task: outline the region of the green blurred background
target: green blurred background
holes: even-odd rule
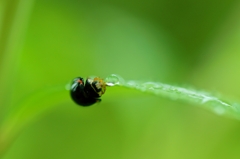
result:
[[[240,3],[236,0],[198,0],[194,1],[160,0],[137,1],[117,0],[113,1],[107,0],[100,1],[94,0],[87,1],[75,0],[0,0],[0,117],[2,125],[10,112],[18,110],[23,99],[31,99],[33,94],[43,89],[60,85],[64,88],[67,83],[74,77],[96,75],[104,78],[113,73],[119,74],[127,80],[133,80],[156,81],[179,85],[190,85],[200,89],[215,92],[236,100],[240,100],[240,75],[239,71],[240,63]],[[108,88],[100,103],[91,107],[79,107],[73,103],[67,93],[63,101],[60,96],[53,101],[54,107],[40,114],[28,125],[12,140],[3,155],[3,159],[73,159],[77,158],[86,159],[199,159],[225,158],[240,159],[240,125],[239,121],[216,115],[193,105],[177,101],[173,101],[128,89],[120,88]],[[53,100],[51,95],[44,100]],[[36,104],[44,105],[40,100]]]

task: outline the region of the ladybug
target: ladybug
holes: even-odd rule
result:
[[[81,106],[89,106],[101,101],[100,97],[105,93],[106,89],[106,84],[102,78],[96,77],[93,79],[87,78],[84,84],[84,80],[82,77],[78,77],[74,79],[71,85],[70,94],[74,102]]]

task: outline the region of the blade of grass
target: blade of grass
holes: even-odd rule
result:
[[[6,3],[6,0],[2,0],[1,2],[0,0],[0,40],[2,36],[2,32],[3,20],[4,14],[6,6],[5,7]],[[0,56],[1,58],[1,53]]]
[[[202,107],[212,111],[220,115],[226,115],[233,118],[240,120],[240,105],[236,103],[234,104],[228,103],[206,92],[175,86],[170,85],[157,82],[147,82],[129,81],[125,82],[124,79],[116,75],[112,75],[106,78],[106,82],[108,86],[117,86],[124,87],[130,89],[135,89],[141,91],[145,93],[150,93],[161,97],[165,97],[173,100],[182,101],[198,105]],[[70,100],[70,96],[64,85],[57,86],[48,88],[38,91],[37,93],[33,94],[18,104],[18,108],[13,111],[5,118],[3,126],[1,127],[0,142],[2,146],[0,150],[0,154],[4,152],[7,148],[18,135],[28,124],[32,122],[43,113],[52,109],[58,104]]]
[[[125,82],[123,78],[117,75],[112,75],[106,78],[107,83],[110,87],[116,85],[124,87],[138,90],[144,92],[153,94],[159,96],[168,98],[174,100],[178,100],[194,104],[194,105],[198,105],[206,109],[210,110],[219,115],[225,115],[240,120],[240,104],[235,102],[224,102],[228,100],[223,100],[222,98],[216,97],[214,96],[210,93],[202,91],[198,91],[191,88],[185,88],[162,83],[158,82],[147,82],[133,81],[129,81]]]
[[[16,109],[8,113],[6,117],[3,122],[0,133],[0,156],[4,153],[14,140],[27,125],[33,122],[42,114],[52,109],[59,104],[70,99],[69,94],[70,93],[66,90],[64,85],[60,85],[58,86],[54,86],[40,90],[35,93],[34,93],[29,96],[24,100],[23,101],[18,103],[18,109]]]
[[[33,0],[27,0],[29,1],[21,0],[2,0],[0,3],[0,62],[0,89],[1,87],[0,96],[0,121],[2,125],[2,123],[4,116],[10,110],[11,96],[13,90],[16,83],[16,79],[17,71],[20,59],[20,55],[23,44],[28,21],[30,16],[30,12],[33,5]],[[6,149],[6,147],[10,144],[3,135],[5,130],[1,129],[0,134],[0,157]]]
[[[11,99],[11,93],[14,88],[14,84],[16,84],[16,80],[17,70],[19,65],[22,47],[23,46],[25,34],[30,14],[33,4],[33,0],[10,0],[6,1],[2,1],[1,4],[2,9],[1,13],[1,31],[0,44],[1,42],[0,49],[1,54],[0,69],[0,89],[1,87],[0,95],[1,101],[0,99],[1,112],[0,117],[1,119],[8,110],[5,109],[10,109],[9,104],[12,100]],[[6,99],[6,94],[8,95]]]

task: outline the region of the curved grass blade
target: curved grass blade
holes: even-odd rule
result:
[[[5,151],[10,144],[27,125],[35,121],[40,115],[41,114],[52,109],[59,104],[64,102],[68,100],[69,98],[69,93],[66,89],[64,85],[60,85],[58,86],[54,86],[38,91],[19,103],[18,107],[13,112],[9,112],[9,113],[3,122],[1,126],[0,137],[0,155]]]
[[[106,79],[108,86],[112,86],[116,85],[124,87],[138,90],[144,92],[153,94],[159,96],[168,98],[174,100],[179,100],[194,104],[217,113],[219,115],[224,115],[235,118],[239,120],[240,120],[240,104],[238,103],[224,102],[226,101],[218,97],[216,97],[207,92],[194,90],[195,89],[190,89],[171,85],[158,82],[149,82],[131,81],[127,81],[125,82],[123,78],[117,75],[113,74],[106,78]]]

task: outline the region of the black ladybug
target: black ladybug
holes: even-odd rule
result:
[[[97,77],[93,79],[87,78],[85,83],[84,85],[84,80],[82,77],[78,77],[74,79],[71,85],[71,89],[70,93],[72,98],[74,102],[81,106],[89,106],[96,103],[101,101],[100,97],[104,94],[106,89],[106,85],[103,79]]]

